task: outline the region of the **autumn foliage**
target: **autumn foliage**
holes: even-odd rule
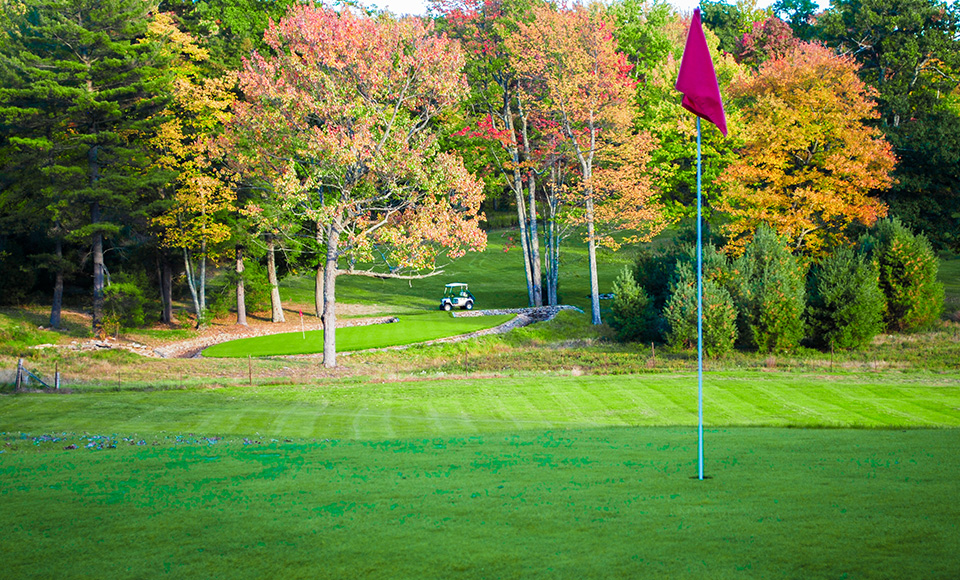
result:
[[[389,269],[363,272],[387,277],[436,268],[438,258],[460,256],[468,249],[482,250],[487,240],[478,225],[484,186],[465,169],[459,155],[440,152],[431,122],[440,112],[453,107],[467,94],[463,54],[457,42],[436,33],[419,19],[372,18],[324,7],[297,6],[278,23],[272,23],[264,35],[272,55],[254,54],[238,77],[246,100],[238,105],[231,139],[238,165],[270,188],[291,217],[316,224],[325,245],[324,306],[324,359],[327,366],[335,366],[335,279],[338,274],[360,273],[355,265],[385,260]]]
[[[739,156],[720,179],[725,192],[720,206],[734,219],[725,229],[737,249],[762,221],[769,224],[789,239],[792,250],[818,256],[836,244],[848,244],[851,225],[870,226],[886,213],[886,206],[870,193],[889,187],[896,157],[877,129],[864,123],[879,117],[873,99],[875,92],[858,79],[856,62],[819,45],[803,42],[782,57],[765,62],[756,73],[740,77],[730,84],[728,95],[742,113],[744,145]]]
[[[538,4],[530,10],[530,21],[516,23],[513,32],[506,38],[505,45],[521,81],[521,101],[557,133],[559,144],[579,168],[579,183],[568,195],[569,203],[578,209],[571,214],[571,219],[585,226],[589,254],[594,324],[600,323],[595,251],[598,244],[616,245],[613,237],[603,231],[631,229],[640,232],[632,241],[650,238],[663,227],[652,181],[646,167],[655,139],[646,134],[633,135],[630,130],[635,83],[630,74],[631,66],[622,52],[618,52],[611,19],[595,7],[573,6],[569,8]]]

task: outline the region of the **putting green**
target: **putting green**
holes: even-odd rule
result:
[[[345,352],[412,344],[465,334],[495,327],[514,318],[513,314],[466,317],[453,317],[452,313],[439,311],[402,316],[394,323],[338,328],[336,335],[338,352]],[[311,354],[323,352],[323,330],[314,331],[286,333],[240,339],[212,346],[203,351],[203,356],[224,358]]]

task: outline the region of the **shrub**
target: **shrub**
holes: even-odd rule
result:
[[[138,327],[144,325],[144,307],[145,301],[142,290],[134,282],[116,282],[104,288],[104,295],[105,325],[109,326],[117,324],[123,327]]]
[[[683,256],[683,252],[675,247],[667,251],[643,251],[639,253],[635,266],[634,277],[639,287],[643,289],[652,302],[656,311],[661,312],[670,294],[671,282],[675,276],[677,263]]]
[[[886,300],[885,327],[892,331],[912,331],[928,327],[940,317],[944,303],[944,286],[937,281],[939,263],[927,238],[921,234],[914,235],[895,218],[880,221],[862,240],[862,246],[867,255],[878,267],[880,288]]]
[[[638,285],[632,272],[626,266],[612,285],[614,295],[611,310],[610,326],[616,331],[618,341],[637,341],[648,342],[660,340],[659,320],[653,302],[642,287]]]
[[[787,248],[787,242],[765,223],[760,225],[741,257],[733,263],[733,277],[736,282],[733,295],[740,317],[738,322],[743,344],[749,348],[756,348],[760,353],[788,351],[796,348],[804,334],[803,317],[805,306],[805,285],[803,268]]]
[[[885,299],[880,289],[877,269],[861,255],[848,248],[841,247],[814,266],[808,279],[808,293],[807,318],[811,341],[815,346],[843,349],[857,349],[866,346],[882,328]]]
[[[664,314],[668,327],[666,338],[668,345],[679,348],[694,348],[697,343],[697,287],[695,266],[685,261],[678,263],[671,294],[664,307]],[[718,357],[732,350],[737,337],[737,313],[730,293],[707,275],[703,278],[703,333],[704,351],[708,356]]]

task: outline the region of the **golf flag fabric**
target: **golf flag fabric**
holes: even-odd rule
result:
[[[694,12],[685,47],[675,88],[683,94],[682,106],[689,111],[709,121],[717,126],[723,135],[727,136],[727,129],[724,109],[715,72],[702,26],[700,9],[696,8]]]

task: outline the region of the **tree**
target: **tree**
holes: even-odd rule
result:
[[[664,21],[661,32],[669,42],[670,48],[666,56],[640,76],[643,80],[638,86],[633,124],[636,130],[647,131],[657,136],[658,146],[651,152],[650,167],[656,171],[658,188],[665,215],[672,220],[691,218],[696,215],[697,132],[695,118],[682,108],[675,85],[690,23],[676,15]],[[721,193],[717,180],[737,157],[736,147],[741,144],[740,117],[728,106],[728,136],[724,137],[711,123],[704,124],[702,132],[702,191],[703,213],[709,223]],[[732,55],[719,53],[715,48],[719,40],[709,30],[705,30],[721,90],[725,94],[727,84],[745,68],[736,62]]]
[[[744,34],[737,42],[735,55],[738,62],[755,67],[772,58],[782,58],[798,45],[799,41],[791,28],[778,18],[771,17],[762,22],[753,22],[752,31]]]
[[[896,183],[881,196],[890,206],[892,212],[918,231],[924,230],[937,247],[960,248],[960,225],[956,214],[960,213],[960,197],[952,184],[960,180],[960,169],[952,160],[956,155],[957,105],[955,92],[960,83],[960,10],[955,4],[932,0],[838,0],[818,21],[818,28],[828,44],[862,64],[859,73],[862,80],[876,89],[880,116],[877,122],[900,160],[894,175]]]
[[[733,276],[731,293],[738,310],[740,338],[749,348],[756,348],[760,353],[790,351],[797,347],[804,334],[803,315],[806,304],[804,268],[787,248],[787,240],[765,224],[761,224],[741,255],[732,265]]]
[[[537,138],[533,111],[518,99],[518,82],[513,60],[504,47],[504,38],[514,30],[516,21],[527,19],[526,10],[531,2],[523,0],[432,0],[433,7],[443,15],[444,27],[455,38],[461,41],[468,56],[465,67],[471,92],[467,105],[470,110],[470,125],[456,134],[485,139],[489,145],[487,154],[513,195],[517,211],[520,247],[523,258],[530,306],[542,306],[541,267],[536,204],[537,166],[533,157],[543,153],[533,141]]]
[[[801,40],[808,41],[812,40],[815,34],[814,27],[818,5],[814,0],[778,0],[770,6],[773,14],[789,25],[796,37]]]
[[[231,230],[223,218],[233,209],[236,198],[232,177],[214,164],[217,156],[214,137],[231,119],[229,108],[235,99],[229,90],[235,82],[230,78],[206,78],[197,66],[207,60],[208,54],[192,37],[179,31],[170,14],[158,14],[151,24],[151,35],[167,39],[166,50],[177,58],[173,67],[175,74],[171,87],[171,100],[161,115],[166,118],[150,141],[156,153],[155,165],[172,173],[171,191],[165,191],[170,206],[152,221],[159,230],[164,244],[182,250],[184,267],[198,326],[204,323],[206,313],[206,265],[211,258],[215,258],[214,246],[230,238]]]
[[[338,275],[351,274],[401,278],[423,277],[415,272],[434,271],[443,255],[456,259],[468,249],[483,249],[486,239],[478,224],[483,188],[455,155],[439,151],[431,120],[464,97],[467,89],[462,73],[464,58],[456,42],[434,34],[430,25],[415,19],[370,18],[322,7],[298,6],[266,31],[265,40],[274,54],[265,57],[255,53],[239,76],[245,100],[237,105],[231,140],[236,163],[256,173],[290,215],[322,225],[325,249],[323,330],[324,365],[336,366],[335,282]],[[381,255],[388,267],[386,271],[372,264]],[[340,269],[339,261],[346,260],[347,268]]]
[[[721,1],[712,2],[707,0],[701,2],[703,24],[719,38],[719,50],[728,53],[734,53],[738,42],[743,34],[750,31],[754,22],[763,22],[769,15],[769,10],[757,9],[757,0],[740,0],[732,4]]]
[[[861,241],[862,248],[870,259],[877,265],[879,272],[879,284],[886,301],[884,323],[889,331],[915,331],[929,326],[938,320],[944,305],[944,285],[937,280],[939,262],[925,236],[912,234],[897,218],[881,220]]]
[[[784,57],[765,62],[755,74],[743,76],[730,85],[728,94],[742,113],[745,144],[740,151],[740,158],[730,166],[720,180],[725,195],[720,206],[733,220],[724,227],[733,248],[739,248],[762,221],[769,224],[780,234],[787,236],[794,251],[819,256],[835,244],[850,243],[853,225],[870,226],[886,213],[886,207],[870,193],[890,187],[895,158],[878,130],[864,123],[877,117],[871,91],[857,76],[857,66],[850,58],[835,55],[828,48],[803,42]]]
[[[808,280],[808,302],[806,314],[812,342],[818,346],[841,349],[857,349],[868,345],[875,335],[882,330],[885,299],[880,289],[877,268],[861,254],[848,247],[840,247],[821,259],[811,270]]]
[[[530,23],[520,22],[505,43],[523,83],[521,99],[529,109],[539,109],[538,116],[556,123],[573,158],[578,162],[581,180],[576,194],[582,202],[581,221],[586,227],[591,282],[592,322],[600,325],[599,290],[596,266],[596,248],[599,243],[609,242],[613,239],[597,231],[597,221],[615,216],[615,220],[606,223],[619,229],[636,229],[642,231],[636,239],[651,238],[663,225],[648,219],[658,214],[651,187],[643,174],[645,168],[635,166],[649,154],[653,140],[647,135],[632,136],[628,134],[634,83],[629,75],[630,67],[624,54],[618,52],[609,17],[598,9],[579,6],[558,10],[546,4],[532,7]],[[623,181],[619,181],[608,173],[594,173],[604,157],[622,170]],[[598,208],[609,200],[608,208],[632,206],[639,211],[632,216]],[[631,152],[630,146],[641,148]]]
[[[956,88],[960,82],[957,72],[960,68],[960,17],[956,6],[936,0],[835,0],[828,11],[819,18],[818,23],[825,40],[843,54],[853,56],[861,65],[859,72],[860,78],[878,90],[878,107],[883,124],[895,127],[914,116],[918,111],[929,110],[933,103]]]
[[[703,349],[708,356],[719,357],[733,349],[738,336],[736,307],[730,293],[724,286],[723,281],[728,269],[726,256],[717,251],[711,243],[703,247],[704,273],[702,283],[702,311]],[[688,349],[696,346],[698,342],[697,320],[698,312],[696,264],[694,251],[691,247],[685,259],[677,261],[670,286],[670,295],[664,306],[663,316],[667,325],[666,340],[671,347]]]
[[[33,174],[44,182],[42,204],[57,227],[64,227],[69,221],[57,218],[61,211],[74,215],[83,207],[89,212],[86,224],[69,231],[67,239],[88,240],[93,264],[93,328],[96,334],[103,334],[105,271],[104,242],[120,235],[125,216],[140,192],[154,185],[155,174],[143,171],[143,150],[127,137],[147,131],[163,101],[163,57],[155,43],[145,39],[149,13],[156,10],[156,4],[142,0],[36,0],[24,3],[23,14],[11,15],[12,24],[5,32],[4,44],[12,48],[5,52],[3,68],[14,72],[18,84],[0,89],[0,112],[6,120],[4,131],[15,156],[26,162],[14,163],[21,176]]]
[[[613,288],[614,299],[611,308],[611,316],[610,325],[617,333],[618,340],[626,342],[631,341],[651,342],[660,338],[659,319],[652,300],[643,288],[639,286],[629,268],[624,267],[619,277],[614,281]]]

